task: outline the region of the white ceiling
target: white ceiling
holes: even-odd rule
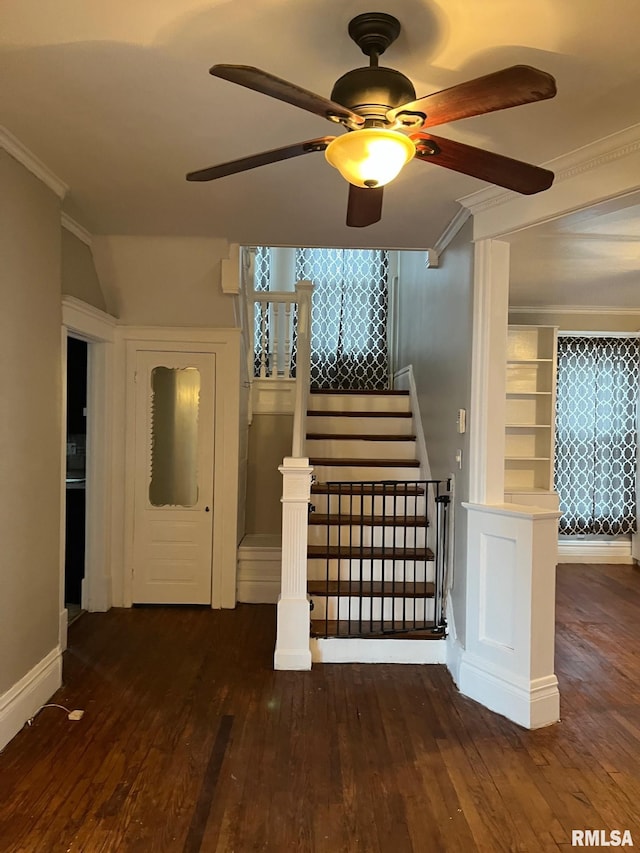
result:
[[[590,306],[640,310],[640,193],[597,205],[585,211],[574,213],[515,234],[511,238],[511,263],[510,306]]]
[[[344,226],[347,186],[318,153],[204,184],[186,183],[185,172],[285,144],[333,133],[333,126],[318,117],[208,75],[213,63],[252,64],[328,97],[334,81],[346,71],[368,62],[346,33],[351,17],[372,8],[369,0],[110,0],[103,3],[72,0],[2,0],[0,15],[0,122],[72,188],[65,206],[70,215],[95,234],[214,235],[245,243],[418,247],[432,246],[459,208],[455,200],[486,185],[430,164],[412,163],[386,191],[383,222],[362,230]],[[383,9],[399,17],[404,30],[383,61],[410,76],[420,96],[516,63],[531,64],[556,76],[559,94],[555,99],[439,127],[436,133],[538,164],[640,121],[638,42],[640,7],[638,0],[516,0],[389,0]],[[638,266],[633,234],[611,214],[604,231],[587,227],[570,234],[572,250],[582,257],[607,243],[614,245],[618,257]],[[541,269],[523,271],[522,282],[541,287]],[[541,231],[539,240],[551,242],[550,234]],[[584,281],[585,293],[596,284]]]

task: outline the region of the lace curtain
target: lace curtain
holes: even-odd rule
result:
[[[636,338],[559,336],[556,420],[555,482],[563,515],[560,521],[560,534],[627,534],[636,530],[636,507],[637,411],[640,369],[640,341]]]
[[[296,249],[296,280],[308,279],[314,283],[311,346],[311,387],[318,389],[357,389],[370,390],[387,388],[388,382],[387,320],[388,316],[388,252],[380,250],[302,249]]]

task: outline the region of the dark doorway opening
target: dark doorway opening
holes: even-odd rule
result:
[[[82,585],[85,569],[86,472],[86,438],[88,344],[84,341],[69,336],[67,343],[67,408],[66,463],[66,529],[65,552],[65,606],[69,613],[69,622],[80,613],[82,600]]]

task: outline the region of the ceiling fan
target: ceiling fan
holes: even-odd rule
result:
[[[326,136],[297,143],[189,173],[188,181],[208,181],[309,153],[324,151],[326,158],[350,183],[346,222],[348,226],[364,227],[381,220],[384,185],[393,179],[410,159],[416,159],[469,175],[523,194],[533,194],[551,187],[555,174],[542,168],[431,134],[427,128],[469,117],[554,97],[557,92],[553,76],[529,66],[516,65],[417,99],[414,87],[405,75],[393,69],[378,66],[378,58],[399,35],[401,27],[398,19],[385,13],[363,13],[351,20],[348,29],[349,35],[369,58],[369,66],[353,69],[338,79],[328,99],[254,67],[241,65],[213,65],[211,74],[313,113],[342,126],[347,132],[336,137]]]

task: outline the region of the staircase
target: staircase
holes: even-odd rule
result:
[[[305,446],[317,481],[312,485],[308,537],[308,593],[312,601],[312,653],[314,660],[328,662],[444,662],[444,623],[439,605],[443,586],[444,548],[437,543],[438,531],[445,529],[440,513],[446,512],[446,498],[440,484],[421,480],[408,391],[360,392],[310,392]],[[433,553],[440,546],[442,554]]]

